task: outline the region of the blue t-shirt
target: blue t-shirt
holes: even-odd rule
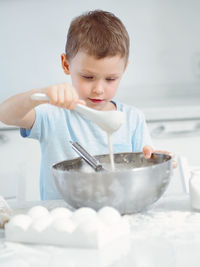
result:
[[[40,181],[40,189],[41,199],[44,200],[57,199],[61,197],[55,186],[51,167],[55,163],[77,157],[77,153],[73,150],[69,141],[79,142],[91,155],[108,154],[107,134],[94,123],[90,121],[84,116],[73,110],[69,110],[61,108],[48,104],[43,104],[35,107],[36,115],[36,119],[31,130],[21,129],[21,134],[23,137],[27,137],[35,139],[39,141],[41,146],[41,158]],[[116,103],[117,109],[126,113],[126,123],[117,131],[112,134],[113,149],[114,153],[121,152],[140,152],[145,145],[153,145],[145,121],[143,113],[136,108],[131,106],[119,103]]]

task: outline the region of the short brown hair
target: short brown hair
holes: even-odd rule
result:
[[[119,55],[127,61],[129,56],[129,36],[127,31],[125,27],[121,21],[113,14],[109,12],[100,10],[96,10],[87,12],[75,18],[71,23],[68,32],[66,45],[65,52],[69,60],[75,56],[79,50],[81,50],[99,59],[109,56],[114,56]]]

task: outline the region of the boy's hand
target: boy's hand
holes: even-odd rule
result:
[[[51,86],[41,89],[41,92],[46,94],[50,99],[49,103],[53,105],[55,105],[62,108],[71,109],[69,110],[74,109],[77,104],[81,104],[85,105],[85,101],[81,100],[76,92],[74,88],[67,83],[64,83],[52,86]]]
[[[155,152],[156,154],[156,152],[166,154],[172,156],[173,159],[175,155],[173,155],[175,154],[167,151],[158,150],[154,150],[152,147],[148,146],[145,146],[143,149],[144,157],[147,159],[151,158],[151,154]],[[176,168],[177,166],[177,162],[175,161],[174,160],[172,164],[173,168]]]

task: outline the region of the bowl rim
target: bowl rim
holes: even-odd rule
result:
[[[169,162],[171,163],[171,168],[172,166],[172,159],[173,161],[172,155],[158,152],[153,152],[151,157],[150,159],[154,156],[162,156],[166,157],[166,160],[162,162],[158,163],[154,165],[139,167],[134,167],[136,168],[126,170],[126,169],[111,171],[113,170],[108,170],[110,174],[111,173],[120,173],[132,172],[136,172],[144,170],[148,168],[149,169],[153,169],[158,165],[163,165]],[[65,162],[76,161],[73,163],[76,163],[84,160],[80,157],[74,157],[76,158],[71,158],[67,160],[60,161],[53,164],[51,168],[52,168],[53,171],[66,172],[71,172],[71,170],[64,170],[56,168],[56,166]],[[139,154],[144,155],[143,152],[116,152],[118,153],[113,153],[113,155],[126,154]],[[97,174],[101,174],[104,172],[100,171],[96,172],[95,171],[93,172],[81,172],[86,174],[89,175],[96,173]],[[94,157],[109,155],[108,153],[106,154],[102,154],[94,155]],[[73,173],[81,173],[80,170],[73,170]]]

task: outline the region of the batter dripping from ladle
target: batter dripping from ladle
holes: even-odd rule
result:
[[[108,144],[108,148],[110,157],[111,170],[113,171],[115,170],[113,152],[112,138],[112,134],[120,128],[125,121],[125,113],[124,113],[120,111],[113,110],[109,111],[99,111],[80,104],[78,104],[75,108],[74,110],[86,116],[87,118],[95,123],[103,130],[107,133]],[[42,93],[36,93],[30,96],[33,100],[48,101],[49,101],[49,97],[46,94]]]

